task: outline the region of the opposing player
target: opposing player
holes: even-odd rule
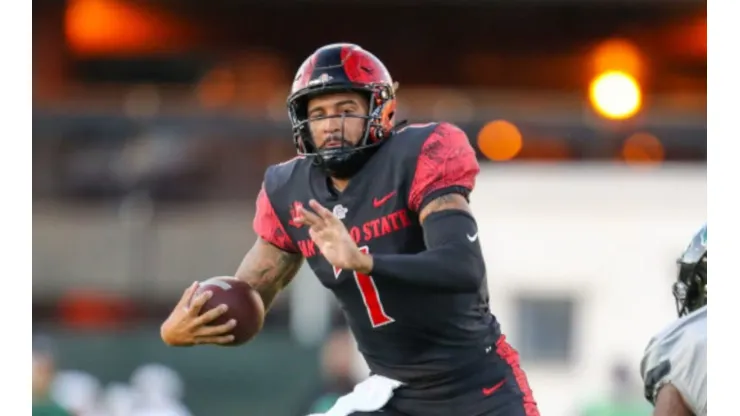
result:
[[[356,403],[347,400],[328,414],[434,416],[539,415],[516,351],[507,343],[490,309],[485,266],[481,252],[477,227],[467,202],[480,168],[466,134],[449,122],[406,126],[395,123],[396,88],[385,66],[372,54],[353,44],[332,44],[318,49],[300,66],[287,102],[298,157],[267,169],[258,199],[254,227],[259,239],[244,259],[236,274],[259,291],[266,305],[270,305],[278,292],[292,280],[304,257],[323,285],[335,293],[373,375],[355,394]],[[185,312],[176,310],[161,329],[164,340],[173,345],[229,341],[224,328],[215,329],[194,323]]]
[[[690,415],[703,416],[707,414],[706,378],[707,306],[707,228],[705,224],[695,236],[679,260],[679,271],[677,280],[673,285],[673,294],[676,300],[679,318],[652,338],[646,349],[641,365],[641,373],[644,381],[646,398],[655,405],[654,416],[679,416]]]

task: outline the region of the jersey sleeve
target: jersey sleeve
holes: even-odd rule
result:
[[[641,365],[641,373],[645,388],[645,397],[654,405],[659,389],[669,383],[677,389],[694,414],[701,414],[702,410],[706,408],[706,344],[702,339],[694,338],[689,332],[680,337],[666,337],[662,339],[653,339],[646,349]]]
[[[286,232],[274,210],[263,185],[257,197],[255,216],[253,222],[253,228],[257,236],[286,252],[299,253],[295,245],[288,234]]]
[[[410,188],[408,200],[409,208],[419,213],[429,201],[440,196],[450,193],[458,193],[467,198],[474,187],[476,178],[480,170],[475,152],[470,143],[466,134],[456,126],[449,123],[440,123],[430,136],[426,139],[419,154],[413,180]]]

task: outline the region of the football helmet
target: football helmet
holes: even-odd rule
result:
[[[395,87],[392,79],[384,64],[374,55],[355,44],[337,43],[324,46],[318,49],[303,62],[296,74],[287,103],[297,154],[315,157],[314,162],[319,165],[331,176],[339,178],[348,178],[355,174],[367,161],[382,143],[390,136],[394,126],[394,117],[396,108]],[[359,142],[352,146],[345,145],[326,149],[317,149],[310,130],[307,106],[310,99],[319,95],[345,91],[352,91],[360,93],[368,99],[369,107],[368,114],[363,116],[353,116],[347,115],[331,117],[359,117],[366,120],[364,130]]]
[[[677,310],[679,317],[686,315],[707,304],[707,225],[705,224],[694,236],[686,249],[678,260],[678,272],[677,281],[673,284],[672,289],[673,295],[676,301]]]

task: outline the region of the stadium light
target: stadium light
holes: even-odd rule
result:
[[[478,135],[478,147],[482,154],[491,160],[498,161],[508,161],[514,159],[520,152],[523,146],[523,140],[522,135],[518,128],[511,122],[503,120],[496,120],[486,124],[481,130]]]
[[[640,86],[633,76],[623,71],[607,71],[594,78],[590,85],[589,92],[589,96],[591,103],[597,112],[603,116],[610,119],[620,120],[629,118],[635,115],[640,109],[642,105],[642,94]]]

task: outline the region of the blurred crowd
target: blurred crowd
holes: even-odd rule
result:
[[[183,403],[184,385],[178,373],[169,367],[156,363],[143,364],[133,371],[128,381],[112,382],[105,384],[91,374],[82,371],[58,369],[52,340],[43,336],[37,336],[33,341],[33,416],[191,416],[190,412]]]
[[[33,343],[33,416],[192,416],[191,412],[185,404],[185,385],[179,374],[173,369],[158,363],[145,363],[134,369],[129,380],[104,383],[91,374],[83,371],[58,369],[52,340],[46,336],[35,336]],[[298,402],[291,416],[301,416],[328,411],[339,397],[352,391],[355,385],[367,376],[368,368],[358,352],[354,338],[347,328],[333,330],[322,346],[320,357],[322,374],[322,380]],[[640,385],[629,363],[615,362],[612,369],[607,394],[601,397],[583,398],[582,402],[574,403],[572,416],[646,416],[651,414],[651,408],[642,397]]]

